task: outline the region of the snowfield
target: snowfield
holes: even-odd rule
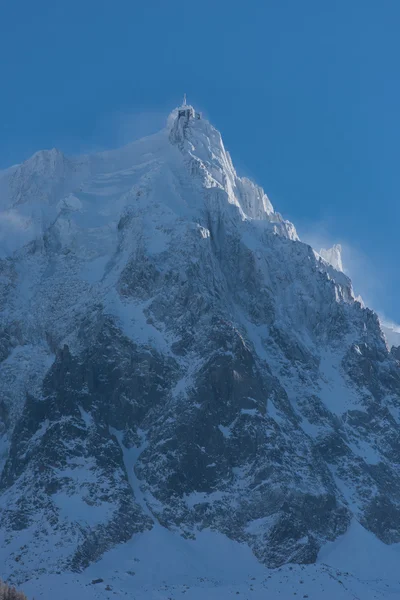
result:
[[[322,549],[316,564],[308,565],[289,564],[271,571],[259,563],[246,545],[235,542],[216,532],[206,531],[198,534],[195,541],[186,539],[159,526],[148,532],[140,534],[122,546],[114,549],[80,575],[68,574],[41,577],[22,586],[24,591],[31,597],[53,600],[55,595],[60,600],[90,600],[126,597],[138,600],[226,600],[237,597],[249,600],[291,600],[295,598],[307,598],[311,600],[369,600],[394,599],[400,597],[400,579],[398,567],[400,555],[400,545],[389,548],[377,540],[357,523],[353,523],[345,535]],[[91,583],[98,579],[104,579],[99,583]]]

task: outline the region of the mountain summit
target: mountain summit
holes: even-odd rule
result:
[[[19,582],[44,573],[82,571],[111,549],[147,531],[173,532],[191,540],[209,529],[246,544],[263,564],[273,568],[288,563],[314,563],[323,548],[356,526],[389,545],[400,541],[400,367],[395,353],[389,351],[376,314],[356,301],[349,278],[342,272],[339,248],[319,254],[299,240],[294,226],[275,211],[264,191],[248,179],[238,176],[218,131],[189,105],[173,110],[164,130],[117,150],[71,158],[56,150],[39,152],[22,164],[0,173],[0,525],[5,541],[0,550],[1,575]]]

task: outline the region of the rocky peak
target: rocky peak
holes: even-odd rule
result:
[[[337,270],[343,273],[342,255],[341,257],[342,249],[341,244],[335,244],[333,247],[327,250],[322,248],[319,252],[320,256],[325,260]]]

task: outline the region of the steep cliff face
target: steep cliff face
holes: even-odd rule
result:
[[[30,161],[1,174],[0,345],[1,490],[0,523],[5,539],[0,555],[5,574],[21,580],[39,572],[83,569],[109,549],[137,533],[161,526],[191,538],[207,527],[247,543],[261,561],[272,567],[288,562],[313,563],[321,547],[345,532],[354,519],[388,545],[400,541],[400,374],[397,351],[389,352],[376,315],[355,300],[349,278],[298,239],[294,226],[276,213],[262,189],[237,175],[219,133],[205,120],[181,116],[174,110],[164,131],[117,151],[71,159],[56,151],[35,155]]]

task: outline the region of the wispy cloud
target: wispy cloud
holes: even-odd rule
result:
[[[116,112],[111,115],[104,124],[104,128],[108,131],[108,136],[113,146],[118,147],[151,134],[155,133],[165,126],[168,114],[167,110],[163,111],[145,111],[138,113],[121,112]]]

